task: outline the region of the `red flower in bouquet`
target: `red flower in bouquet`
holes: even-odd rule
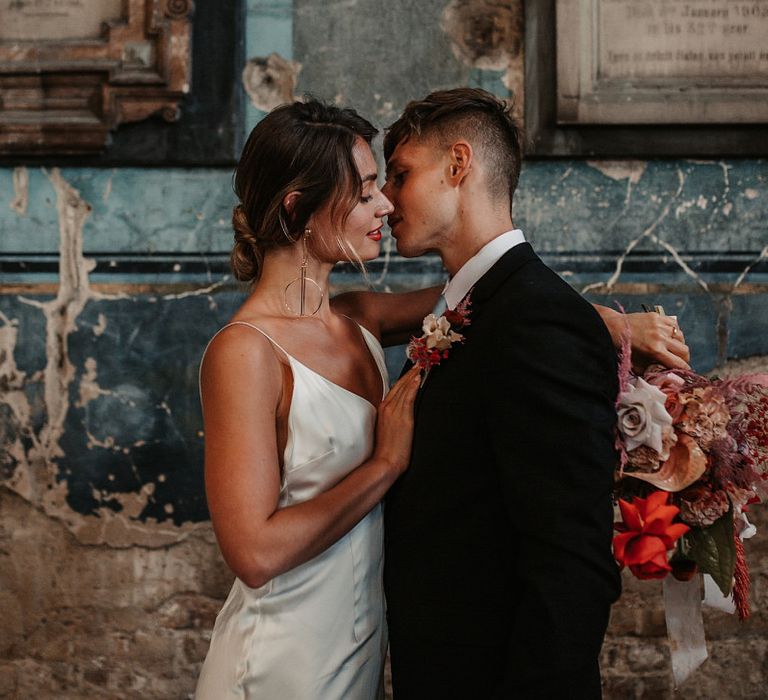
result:
[[[634,497],[631,503],[619,498],[623,523],[617,523],[614,527],[620,532],[614,537],[613,544],[615,558],[622,568],[627,565],[638,579],[664,578],[671,570],[667,552],[675,546],[676,541],[690,529],[686,524],[672,522],[679,513],[679,508],[668,504],[669,494],[663,491],[654,491],[646,499]]]

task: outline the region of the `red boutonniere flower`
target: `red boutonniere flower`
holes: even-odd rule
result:
[[[408,345],[406,353],[408,358],[423,370],[425,379],[430,369],[448,357],[449,351],[454,344],[463,343],[466,337],[457,331],[469,325],[470,304],[469,293],[454,310],[446,310],[439,318],[434,314],[430,314],[425,317],[422,324],[423,334],[419,337],[413,337]]]
[[[690,529],[686,524],[671,522],[679,514],[679,507],[668,504],[669,494],[663,491],[655,491],[645,499],[634,497],[630,503],[620,498],[619,502],[623,523],[617,523],[613,526],[620,533],[613,538],[614,557],[621,567],[628,566],[634,575],[640,579],[664,578],[671,569],[668,559],[667,552],[675,546],[675,542]]]

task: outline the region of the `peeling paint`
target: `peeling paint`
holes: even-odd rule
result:
[[[93,327],[93,332],[96,337],[101,336],[104,332],[106,330],[107,324],[106,316],[102,313],[98,313],[98,324]]]
[[[35,448],[39,448],[36,436],[30,429],[32,411],[28,398],[23,389],[27,381],[26,374],[16,367],[15,356],[18,337],[17,323],[0,312],[0,359],[0,397],[2,401],[0,405],[2,420],[0,424],[0,468],[11,475],[7,482],[12,488],[25,497],[30,498],[32,494],[29,471],[17,467],[27,462],[24,438],[29,439]]]
[[[494,0],[452,0],[442,13],[441,27],[449,39],[452,51],[457,60],[466,65],[478,69],[504,72],[502,82],[514,97],[516,115],[521,118],[524,89],[523,40],[523,9],[521,0],[506,1]]]
[[[112,190],[114,177],[116,173],[116,169],[113,169],[110,176],[107,181],[104,190],[102,197],[102,201],[105,203],[109,200]]]
[[[88,274],[92,266],[83,256],[82,236],[84,224],[91,210],[90,205],[81,198],[78,192],[65,181],[57,167],[47,174],[56,194],[56,203],[59,220],[59,284],[56,298],[47,302],[24,300],[27,304],[39,308],[45,316],[47,361],[43,374],[44,396],[46,415],[34,446],[15,470],[12,478],[6,483],[10,488],[29,500],[42,506],[47,514],[60,518],[71,526],[76,516],[66,504],[66,484],[57,479],[56,459],[64,454],[59,444],[64,431],[64,423],[69,407],[69,385],[73,380],[75,369],[68,357],[68,337],[75,329],[75,321],[89,298]]]
[[[79,383],[79,399],[75,406],[82,407],[101,396],[110,394],[111,392],[102,389],[97,382],[97,363],[95,358],[89,357],[85,363],[85,372]]]
[[[51,459],[59,454],[57,443],[63,431],[64,420],[68,409],[68,387],[74,376],[74,366],[69,362],[67,336],[74,331],[77,317],[83,309],[90,295],[88,276],[95,264],[83,256],[83,227],[92,207],[80,197],[79,193],[64,180],[58,168],[54,168],[48,176],[56,194],[56,203],[59,219],[59,286],[56,298],[48,302],[26,301],[40,309],[46,318],[47,339],[46,343],[48,360],[45,370],[45,400],[48,421],[43,431],[42,442],[46,458]]]
[[[648,162],[635,160],[619,161],[592,161],[588,160],[586,163],[600,172],[607,177],[619,181],[627,178],[632,185],[638,184],[646,170]]]
[[[457,59],[468,65],[483,69],[505,70],[509,65],[510,59],[519,55],[522,50],[522,8],[519,3],[502,2],[490,0],[452,0],[443,12],[441,26],[450,39],[453,52]]]
[[[10,203],[10,208],[21,216],[25,216],[27,212],[29,197],[29,175],[26,167],[21,166],[14,168],[12,178],[14,193],[14,197]]]
[[[102,389],[97,382],[97,363],[94,357],[85,358],[78,388],[79,394],[74,406],[70,406],[70,386],[75,381],[77,370],[69,357],[69,336],[77,330],[77,321],[90,299],[125,299],[125,293],[109,297],[91,290],[89,275],[95,264],[83,255],[84,228],[92,207],[63,176],[57,167],[46,173],[55,193],[59,227],[59,279],[55,298],[47,301],[19,298],[22,302],[40,310],[45,318],[46,334],[46,365],[35,377],[28,377],[16,367],[14,356],[18,340],[17,324],[0,312],[0,386],[3,390],[0,407],[9,419],[3,435],[4,452],[0,456],[7,476],[4,485],[64,524],[84,544],[107,544],[118,547],[134,546],[159,547],[180,541],[205,523],[185,523],[180,526],[150,518],[139,520],[138,516],[154,497],[155,485],[150,482],[144,484],[139,492],[109,493],[93,515],[84,515],[73,510],[68,503],[68,483],[59,472],[58,461],[65,456],[61,444],[67,416],[72,408],[81,408],[96,400],[120,392]],[[33,429],[32,410],[23,388],[35,380],[43,384],[44,421],[37,431]],[[88,433],[89,446],[125,451],[111,436],[99,439]],[[106,315],[100,314],[92,332],[99,337],[107,327]],[[130,386],[125,400],[130,401]]]
[[[680,217],[684,215],[696,204],[696,200],[689,200],[682,203],[676,207],[675,212],[675,217],[679,219]]]
[[[263,111],[267,112],[280,105],[294,100],[294,93],[298,76],[302,66],[298,62],[287,60],[275,52],[266,57],[255,57],[248,60],[242,74],[243,85],[254,107]]]

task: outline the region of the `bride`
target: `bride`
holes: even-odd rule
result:
[[[328,278],[334,263],[344,259],[369,260],[378,256],[383,220],[392,206],[378,188],[376,165],[369,144],[377,130],[355,113],[311,101],[276,108],[252,131],[235,174],[235,190],[241,202],[234,211],[235,244],[231,261],[236,278],[252,282],[252,292],[230,322],[210,341],[201,368],[201,388],[206,437],[205,466],[206,491],[213,527],[224,558],[237,577],[216,623],[197,689],[197,699],[236,697],[283,698],[375,698],[381,693],[386,639],[382,585],[382,497],[407,465],[411,444],[413,404],[420,380],[415,369],[409,372],[389,390],[380,337],[401,335],[414,324],[403,314],[389,314],[386,323],[368,319],[351,319],[332,310],[328,296]],[[437,293],[429,290],[408,295],[419,311],[433,303]]]
[[[200,378],[205,431],[205,480],[209,510],[220,549],[236,580],[216,621],[196,692],[198,700],[230,698],[365,700],[383,696],[383,668],[387,642],[382,585],[382,497],[408,465],[413,425],[413,406],[420,379],[414,367],[389,390],[382,345],[402,342],[417,328],[438,297],[439,287],[400,295],[361,293],[344,295],[329,303],[329,272],[339,260],[362,262],[378,257],[383,219],[393,207],[378,188],[376,163],[369,145],[377,130],[357,113],[310,100],[277,107],[252,130],[235,173],[234,188],[240,201],[232,214],[236,238],[231,263],[236,278],[251,283],[251,293],[231,321],[214,336],[204,354]],[[670,358],[655,314],[631,314],[635,351]],[[599,309],[617,342],[624,325],[609,310]]]

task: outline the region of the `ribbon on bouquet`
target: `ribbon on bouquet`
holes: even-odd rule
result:
[[[669,575],[663,581],[663,593],[666,623],[671,655],[672,670],[676,689],[708,658],[702,615],[702,605],[733,615],[736,611],[732,595],[724,596],[712,577],[707,574],[696,574],[690,581],[680,581]],[[702,578],[703,580],[703,600],[702,597]]]
[[[688,581],[680,581],[672,576],[665,577],[663,581],[663,594],[667,632],[670,646],[672,668],[676,689],[708,658],[702,615],[702,581],[701,574],[697,574]]]
[[[702,615],[702,605],[733,615],[736,611],[733,593],[725,597],[711,575],[698,573],[688,581],[680,581],[671,576],[665,577],[663,581],[663,592],[667,630],[670,647],[673,674],[676,689],[708,658]],[[743,540],[749,539],[756,534],[756,528],[748,520],[745,514],[741,514],[739,537]],[[703,580],[703,601],[702,598],[702,578]]]

